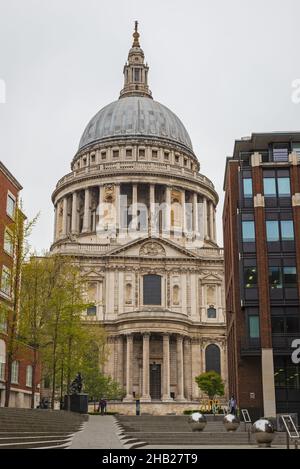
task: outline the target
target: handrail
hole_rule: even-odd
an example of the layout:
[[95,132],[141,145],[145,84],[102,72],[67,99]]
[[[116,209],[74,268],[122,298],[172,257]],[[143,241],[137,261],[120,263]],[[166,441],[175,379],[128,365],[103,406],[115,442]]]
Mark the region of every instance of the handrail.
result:
[[296,449],[298,449],[298,441],[300,437],[299,433],[291,416],[289,415],[281,415],[281,418],[283,422],[286,431],[287,439],[287,449],[289,449],[289,444],[290,440],[294,440],[295,448]]

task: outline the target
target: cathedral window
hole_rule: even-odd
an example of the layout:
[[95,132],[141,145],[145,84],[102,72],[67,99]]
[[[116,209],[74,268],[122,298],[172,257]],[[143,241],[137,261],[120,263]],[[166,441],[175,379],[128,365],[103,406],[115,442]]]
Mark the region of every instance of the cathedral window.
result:
[[220,374],[221,370],[220,359],[220,350],[218,346],[214,344],[211,344],[206,347],[205,354],[206,372],[210,371],[214,371]]
[[149,274],[150,275],[145,275],[143,278],[143,304],[146,305],[161,305],[161,276],[157,275]]
[[132,149],[130,148],[128,149],[126,149],[126,157],[132,157]]
[[94,305],[90,306],[87,309],[87,316],[95,316],[96,314],[96,306]]
[[212,305],[211,304],[207,310],[207,318],[212,319],[216,319],[216,308]]
[[134,80],[135,82],[139,82],[140,80],[140,70],[139,68],[135,68],[134,71]]
[[139,156],[140,158],[144,158],[145,156],[145,149],[140,148],[139,151]]
[[118,158],[119,156],[119,150],[113,150],[113,158]]
[[106,159],[106,151],[102,151],[101,154],[101,159],[104,160]]
[[91,163],[95,163],[95,154],[94,154],[92,155],[91,156]]
[[169,153],[168,152],[164,152],[164,159],[168,161],[169,159]]
[[152,157],[153,159],[157,159],[158,157],[158,151],[156,150],[152,150]]
[[175,156],[175,162],[178,163],[179,163],[179,156]]

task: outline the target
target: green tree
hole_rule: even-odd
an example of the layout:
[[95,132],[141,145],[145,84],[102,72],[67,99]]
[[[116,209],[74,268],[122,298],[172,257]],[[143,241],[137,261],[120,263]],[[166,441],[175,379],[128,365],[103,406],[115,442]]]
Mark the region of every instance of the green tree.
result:
[[20,341],[18,334],[20,315],[20,303],[21,285],[22,271],[25,259],[29,251],[29,247],[27,240],[37,220],[38,216],[28,222],[22,210],[22,205],[17,203],[14,215],[14,222],[8,227],[11,234],[11,238],[13,249],[14,260],[10,278],[11,296],[11,300],[8,306],[1,309],[1,320],[6,322],[7,326],[7,374],[5,388],[5,407],[9,406],[11,383],[12,364],[14,360]]
[[205,393],[209,398],[209,399],[214,400],[218,396],[224,396],[224,383],[221,377],[217,372],[213,371],[209,371],[204,373],[194,378],[198,385],[199,389]]

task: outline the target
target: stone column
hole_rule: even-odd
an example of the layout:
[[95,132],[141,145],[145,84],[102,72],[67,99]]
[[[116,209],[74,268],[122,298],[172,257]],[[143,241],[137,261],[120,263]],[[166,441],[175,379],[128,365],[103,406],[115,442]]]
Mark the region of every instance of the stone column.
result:
[[129,333],[126,337],[126,345],[127,349],[126,360],[126,395],[123,401],[127,401],[131,402],[133,399],[133,392],[132,388],[133,382],[133,366],[132,368],[133,362],[133,335]]
[[187,225],[186,214],[185,197],[185,190],[182,190],[181,200],[182,204],[182,230],[183,234],[186,234],[187,232]]
[[136,233],[138,224],[137,221],[137,211],[138,213],[137,206],[138,201],[137,196],[137,184],[135,183],[133,184],[132,185],[132,211],[131,209],[132,215],[132,222],[131,224],[132,230],[135,234]]
[[198,236],[199,229],[198,226],[198,195],[195,191],[193,194],[193,230],[195,238],[197,236]]
[[152,235],[156,235],[156,226],[155,207],[155,184],[150,184],[150,189],[149,194],[150,202],[149,206],[150,214],[150,234]]
[[163,371],[162,369],[163,377],[163,392],[162,401],[167,402],[172,400],[170,396],[170,336],[168,333],[164,333],[163,336]]
[[100,233],[102,230],[102,233],[104,228],[103,223],[103,207],[102,203],[103,195],[103,185],[99,185],[98,208],[97,206],[96,214],[98,214],[98,224],[96,221],[96,233]]
[[177,335],[177,393],[176,400],[179,401],[183,401],[185,400],[184,395],[184,382],[183,361],[183,337],[179,335]]
[[115,204],[116,222],[115,231],[117,236],[118,233],[120,229],[120,184],[116,184],[115,189]]
[[67,223],[68,219],[67,212],[67,197],[65,196],[63,200],[63,211],[62,228],[62,236],[63,238],[67,236]]
[[146,332],[147,333],[143,333],[143,370],[142,391],[142,396],[141,401],[146,402],[147,402],[151,401],[149,385],[150,384],[149,379],[149,366],[150,344],[150,333]]
[[90,189],[86,187],[85,192],[84,213],[83,225],[83,229],[82,232],[89,232],[90,230]]
[[164,229],[165,235],[168,237],[170,237],[171,222],[171,187],[167,186],[166,185],[165,194],[165,210],[164,219],[165,217]]
[[203,197],[203,240],[207,239],[208,234],[207,211],[207,201],[206,197]]
[[184,354],[184,396],[189,400],[191,400],[191,392],[192,385],[191,378],[192,380],[191,360],[191,342],[190,338],[185,338],[183,344]]
[[117,379],[121,386],[125,385],[124,384],[124,378],[123,359],[123,336],[121,335],[117,337]]
[[75,190],[72,195],[72,213],[71,226],[71,230],[72,234],[77,234],[78,232],[78,220],[77,201],[77,193]]
[[53,241],[55,242],[57,239],[57,231],[58,219],[58,215],[59,211],[58,208],[58,204],[54,205],[54,230]]
[[214,217],[214,209],[213,202],[210,202],[209,205],[209,214],[210,232],[210,239],[213,240],[214,240],[214,225],[213,221]]

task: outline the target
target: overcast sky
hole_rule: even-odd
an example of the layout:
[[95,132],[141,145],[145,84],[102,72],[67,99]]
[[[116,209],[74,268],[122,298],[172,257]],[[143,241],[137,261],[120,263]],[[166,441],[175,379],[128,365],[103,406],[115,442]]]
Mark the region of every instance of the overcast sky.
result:
[[123,81],[122,71],[132,40],[133,23],[136,18],[140,23],[141,44],[150,67],[149,82],[154,98],[167,106],[179,116],[190,134],[195,152],[201,164],[201,172],[212,180],[220,196],[218,211],[218,240],[222,244],[221,222],[225,158],[232,153],[234,140],[254,132],[300,130],[300,105],[292,102],[292,82],[300,77],[299,47],[300,43],[300,0],[104,0],[0,0],[0,79],[6,82],[6,104],[0,104],[0,158],[25,188],[22,193],[25,210],[29,218],[41,211],[41,216],[31,238],[32,246],[39,251],[50,248],[53,232],[53,212],[51,194],[58,179],[70,171],[70,163],[76,151],[82,132],[90,119],[101,107],[118,98]]

